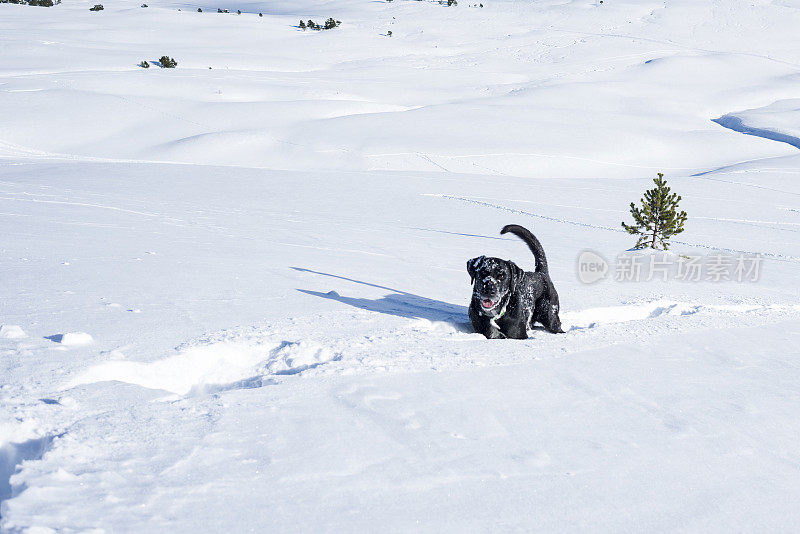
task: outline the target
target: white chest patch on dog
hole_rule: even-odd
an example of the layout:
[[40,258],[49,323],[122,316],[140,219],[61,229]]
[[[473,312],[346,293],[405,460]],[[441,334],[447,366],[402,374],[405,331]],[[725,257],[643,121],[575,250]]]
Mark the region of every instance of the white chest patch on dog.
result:
[[501,310],[499,314],[489,319],[489,321],[492,327],[496,328],[498,330],[502,330],[499,326],[496,321],[501,318],[505,315],[508,304],[509,303],[506,303]]

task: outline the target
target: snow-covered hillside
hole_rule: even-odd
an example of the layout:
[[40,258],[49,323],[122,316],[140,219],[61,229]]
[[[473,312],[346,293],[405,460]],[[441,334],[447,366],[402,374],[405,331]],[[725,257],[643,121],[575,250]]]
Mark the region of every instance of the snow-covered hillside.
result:
[[[2,532],[639,531],[790,531],[800,529],[800,447],[800,289],[800,45],[800,3],[793,0],[487,1],[448,6],[428,1],[221,0],[217,3],[113,1],[96,13],[87,2],[67,0],[51,8],[0,4],[0,504]],[[535,262],[522,242],[498,233],[508,222],[528,226],[543,242],[562,304],[565,335],[535,330],[527,341],[487,340],[469,326],[467,259],[484,254],[511,259],[530,270]],[[689,215],[686,231],[674,240],[674,256],[761,255],[757,281],[616,281],[614,261],[636,242],[619,225],[658,172],[664,172]],[[611,262],[607,279],[590,285],[579,282],[575,262],[588,249]],[[343,21],[339,28],[316,32],[297,29],[298,20],[330,18]],[[176,70],[137,67],[164,54],[179,61]]]

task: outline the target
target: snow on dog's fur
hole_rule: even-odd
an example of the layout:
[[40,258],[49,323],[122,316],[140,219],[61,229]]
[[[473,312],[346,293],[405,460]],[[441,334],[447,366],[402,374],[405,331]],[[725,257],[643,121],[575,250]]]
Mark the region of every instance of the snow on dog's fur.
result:
[[473,285],[473,294],[469,309],[469,316],[475,331],[484,334],[488,339],[503,338],[527,339],[527,330],[537,322],[543,324],[548,331],[555,333],[563,332],[559,316],[559,298],[549,275],[546,257],[540,242],[529,230],[517,225],[506,225],[500,234],[513,233],[525,241],[534,255],[537,264],[535,272],[525,272],[510,260],[483,256],[471,259],[466,263]]

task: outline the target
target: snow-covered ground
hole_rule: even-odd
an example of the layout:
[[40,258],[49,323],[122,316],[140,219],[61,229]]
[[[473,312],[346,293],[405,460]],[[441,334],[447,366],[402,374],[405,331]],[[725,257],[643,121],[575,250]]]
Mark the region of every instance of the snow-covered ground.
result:
[[[632,531],[791,531],[800,529],[800,288],[800,2],[793,0],[536,0],[467,2],[451,7],[428,1],[222,0],[191,5],[177,0],[113,0],[97,13],[85,2],[66,0],[51,9],[0,3],[0,530],[9,532]],[[521,241],[498,234],[507,223],[523,224],[542,239],[561,298],[565,335],[534,331],[528,341],[489,341],[471,331],[466,312],[471,290],[465,260],[483,254],[512,259],[530,270],[534,261]],[[664,172],[689,215],[686,232],[675,238],[674,255],[762,255],[758,281],[615,281],[615,259],[636,242],[618,226],[658,171]],[[576,261],[587,249],[611,262],[607,279],[590,285],[578,281]],[[302,32],[294,24],[331,17],[343,22],[336,30]],[[164,55],[177,59],[177,69],[137,68]]]

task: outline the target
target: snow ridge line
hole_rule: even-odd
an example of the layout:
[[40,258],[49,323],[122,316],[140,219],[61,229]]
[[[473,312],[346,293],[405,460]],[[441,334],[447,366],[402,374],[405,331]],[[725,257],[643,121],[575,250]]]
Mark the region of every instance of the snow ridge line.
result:
[[[422,194],[425,196],[430,196],[465,202],[512,213],[581,227],[600,229],[620,233],[626,233],[621,229],[547,216],[542,215],[504,206],[468,198],[444,194]],[[785,255],[778,253],[759,251],[749,251],[688,242],[676,240],[672,240],[673,243],[702,249],[739,254],[755,255],[759,255],[782,261],[796,262],[800,263],[800,257]]]

